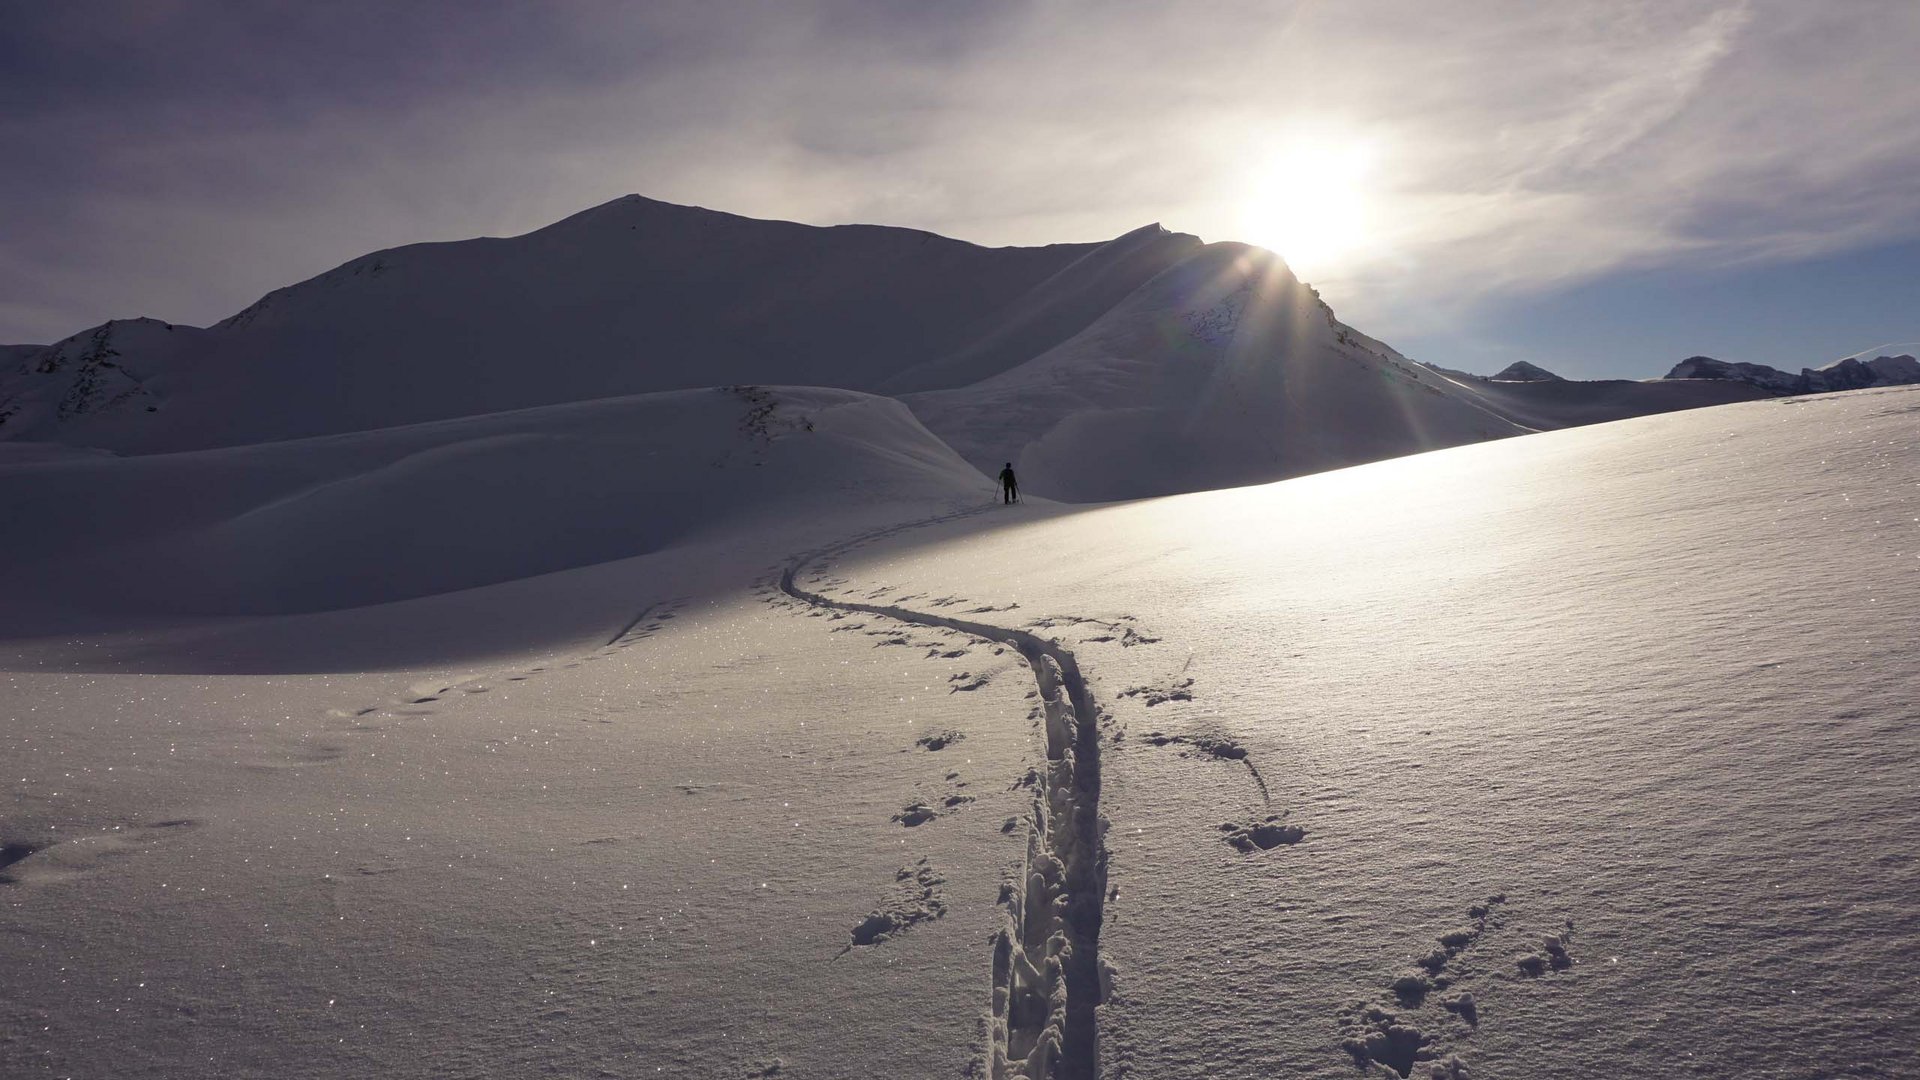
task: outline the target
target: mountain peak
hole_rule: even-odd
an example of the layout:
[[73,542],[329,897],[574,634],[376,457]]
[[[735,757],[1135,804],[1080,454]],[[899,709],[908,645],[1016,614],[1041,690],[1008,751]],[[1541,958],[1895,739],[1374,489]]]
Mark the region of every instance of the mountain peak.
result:
[[1519,382],[1555,382],[1566,381],[1563,377],[1529,362],[1517,361],[1490,378],[1494,381]]

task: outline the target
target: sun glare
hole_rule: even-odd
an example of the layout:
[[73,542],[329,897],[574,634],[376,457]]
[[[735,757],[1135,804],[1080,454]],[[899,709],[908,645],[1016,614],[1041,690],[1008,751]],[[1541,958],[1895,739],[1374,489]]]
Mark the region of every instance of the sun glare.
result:
[[1251,178],[1241,211],[1243,239],[1279,253],[1296,273],[1304,278],[1340,271],[1367,245],[1371,221],[1368,184],[1376,156],[1371,146],[1363,143],[1299,139],[1276,151]]

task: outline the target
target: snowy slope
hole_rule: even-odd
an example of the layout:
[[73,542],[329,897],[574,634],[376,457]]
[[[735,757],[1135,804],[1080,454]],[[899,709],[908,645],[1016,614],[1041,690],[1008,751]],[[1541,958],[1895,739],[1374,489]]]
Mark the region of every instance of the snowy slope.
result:
[[[368,429],[594,398],[745,382],[823,385],[859,390],[947,356],[969,374],[1025,358],[1069,335],[1197,241],[1154,230],[1120,238],[1111,256],[1096,244],[988,249],[914,230],[866,226],[824,228],[745,218],[627,196],[521,237],[412,245],[369,254],[308,281],[276,291],[213,328],[164,338],[150,319],[110,323],[53,346],[59,365],[31,356],[0,377],[0,437],[59,441],[137,452],[204,448]],[[110,353],[116,379],[142,387],[138,399],[89,390],[80,369],[84,356]],[[59,411],[57,402],[87,398],[87,409]]]
[[207,343],[205,331],[144,318],[114,321],[45,347],[10,347],[0,362],[0,439],[36,434],[48,437],[103,421],[114,422],[125,416],[151,422],[161,403],[170,371],[187,364]]
[[366,432],[227,449],[122,458],[77,452],[0,465],[0,588],[11,600],[0,617],[0,634],[17,634],[57,618],[70,625],[96,612],[96,626],[117,625],[127,613],[224,615],[304,612],[355,607],[465,589],[652,553],[761,520],[831,505],[846,513],[981,495],[987,484],[895,401],[847,391],[744,386],[606,399]]
[[[9,764],[0,840],[0,1074],[16,1077],[659,1075],[715,1076],[959,1075],[978,1054],[978,1017],[987,982],[978,944],[995,928],[998,875],[1023,842],[1000,827],[1030,802],[1007,783],[1026,769],[1029,739],[1023,725],[976,726],[976,712],[1019,715],[1023,685],[1009,658],[978,648],[964,661],[983,678],[969,694],[906,679],[901,654],[927,651],[774,611],[758,599],[686,600],[680,580],[639,578],[622,619],[576,650],[468,671],[290,676],[0,675],[0,749]],[[935,817],[910,828],[894,818],[924,803]],[[946,654],[971,649],[955,637],[934,639]]]
[[1021,366],[964,388],[908,394],[904,398],[932,431],[989,474],[1011,460],[1025,490],[1072,502],[1123,499],[1267,480],[1459,443],[1514,434],[1524,430],[1454,391],[1444,379],[1351,331],[1271,253],[1245,245],[1222,243],[1208,245],[1150,282],[1083,332]]
[[922,363],[882,381],[877,389],[888,394],[967,386],[1020,365],[1084,329],[1161,272],[1193,254],[1204,245],[1196,236],[1169,232],[1157,224],[1139,228],[1093,250],[1035,288],[1011,307],[995,330],[963,350]]
[[1920,825],[1912,640],[1920,628],[1920,391],[1868,391],[1679,413],[1422,455],[1282,483],[1097,509],[971,538],[903,537],[829,567],[841,596],[933,595],[1019,606],[1009,618],[1070,648],[1101,709],[1100,797],[1110,858],[1099,953],[1112,987],[1099,1015],[1102,1077],[1626,1075],[1912,1076],[1920,1072],[1920,991],[1905,974],[1920,957],[1919,868],[1909,838]]
[[[1911,722],[1920,479],[1915,392],[1891,390],[1745,404],[1471,446],[1270,485],[1085,510],[992,504],[978,475],[937,450],[887,403],[855,395],[778,390],[778,408],[816,421],[763,442],[743,426],[760,406],[720,391],[604,405],[603,450],[633,460],[628,421],[687,414],[674,446],[710,437],[742,456],[661,488],[654,511],[698,487],[733,488],[739,516],[687,521],[686,541],[646,554],[420,599],[312,614],[272,615],[119,634],[13,635],[0,650],[0,750],[8,808],[0,827],[0,1075],[385,1075],[985,1076],[1053,1060],[1067,1077],[1386,1076],[1459,1058],[1478,1075],[1908,1075],[1920,1068],[1913,857],[1920,728]],[[391,473],[412,522],[446,499],[489,498],[483,526],[570,548],[582,523],[509,474],[489,493],[400,457]],[[72,452],[5,467],[13,492],[52,491],[43,471],[109,502],[134,495],[89,468],[178,469],[127,475],[201,485],[258,449],[138,460]],[[544,431],[542,411],[392,434],[425,457]],[[372,453],[356,436],[307,445],[358,500]],[[220,499],[168,521],[173,536],[244,518]],[[208,641],[260,649],[242,675],[214,674]],[[448,559],[499,552],[471,532],[439,540]],[[278,466],[233,465],[257,490],[288,490]],[[593,457],[537,453],[543,470]]]

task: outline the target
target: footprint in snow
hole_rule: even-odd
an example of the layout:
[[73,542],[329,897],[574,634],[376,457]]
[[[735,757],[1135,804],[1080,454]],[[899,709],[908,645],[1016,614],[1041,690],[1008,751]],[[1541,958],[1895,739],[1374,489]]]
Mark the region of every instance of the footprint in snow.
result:
[[339,761],[346,756],[346,747],[327,742],[303,740],[283,751],[257,760],[239,762],[244,768],[260,771],[271,771],[300,768]]
[[877,946],[920,923],[944,917],[947,909],[942,888],[946,879],[923,858],[914,864],[897,870],[894,888],[885,900],[852,928],[849,943],[839,955],[843,955],[855,948]]
[[889,819],[908,828],[913,828],[932,820],[940,815],[935,809],[924,803],[917,802],[909,804],[893,816]]
[[1152,707],[1174,701],[1193,701],[1193,679],[1189,677],[1132,687],[1122,692],[1119,696],[1130,698],[1141,698],[1146,706]]
[[143,824],[117,825],[74,837],[19,839],[0,842],[0,885],[37,885],[54,884],[95,872],[116,860],[133,856],[164,839],[198,827],[201,823],[192,819],[172,819]]
[[1234,822],[1222,823],[1218,828],[1224,834],[1222,839],[1244,855],[1258,850],[1269,850],[1282,846],[1291,846],[1302,841],[1307,831],[1301,826],[1285,823],[1281,815],[1270,815],[1264,820],[1245,824]]
[[1485,934],[1498,923],[1497,912],[1506,899],[1504,894],[1495,894],[1467,909],[1468,923],[1437,937],[1436,946],[1417,957],[1410,968],[1389,981],[1376,1002],[1355,1004],[1341,1023],[1345,1034],[1340,1046],[1362,1070],[1377,1065],[1409,1078],[1416,1070],[1433,1080],[1465,1080],[1468,1067],[1450,1047],[1470,1038],[1480,1021],[1478,1005],[1470,986],[1480,975],[1466,959]]

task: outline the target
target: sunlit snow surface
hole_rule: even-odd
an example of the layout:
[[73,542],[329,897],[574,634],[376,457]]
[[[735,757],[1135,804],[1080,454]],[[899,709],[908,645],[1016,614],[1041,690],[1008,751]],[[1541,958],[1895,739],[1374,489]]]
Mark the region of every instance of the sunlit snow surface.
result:
[[[1920,1075],[1920,994],[1909,974],[1920,954],[1915,637],[1920,627],[1920,392],[1867,392],[1657,417],[1443,452],[1273,485],[1126,504],[840,569],[851,577],[1020,603],[1023,615],[1129,619],[1153,644],[1080,650],[1120,729],[1104,763],[1114,886],[1101,952],[1117,970],[1116,999],[1102,1012],[1108,1074],[1146,1077],[1353,1075],[1357,1064],[1341,1043],[1366,1033],[1353,1002],[1386,1010],[1482,1075]],[[1453,984],[1412,1007],[1387,989],[1489,896],[1503,894],[1479,936],[1441,969]],[[1222,827],[1272,816],[1306,830],[1300,843],[1244,855],[1222,841]],[[1572,966],[1529,977],[1518,962],[1560,934]],[[1193,749],[1210,737],[1243,745],[1272,797],[1266,800],[1243,762]],[[1474,995],[1477,1029],[1443,1006],[1463,991]],[[1069,640],[1107,635],[1098,623],[1058,628]]]
[[[1106,1077],[1337,1077],[1464,1064],[1475,1076],[1908,1076],[1920,1073],[1916,832],[1915,630],[1920,628],[1920,392],[1889,390],[1739,405],[1483,444],[1272,485],[1095,508],[997,507],[805,563],[803,580],[831,595],[1031,629],[1071,647],[1106,714],[1101,759],[1111,889],[1099,949],[1114,978],[1099,1020]],[[808,610],[770,589],[782,566],[889,520],[869,500],[844,517],[801,501],[748,536],[500,587],[445,619],[595,582],[608,627],[551,656],[477,660],[455,672],[142,676],[137,653],[64,674],[87,643],[17,642],[0,685],[8,858],[0,898],[0,1075],[415,1075],[957,1076],[985,1062],[990,950],[1001,879],[1021,864],[1026,770],[1039,759],[1026,671],[1011,654],[948,632]],[[371,607],[303,632],[366,634],[385,616]],[[857,931],[877,914],[901,929],[867,945]],[[892,520],[943,512],[931,497]],[[1449,981],[1421,997],[1415,973]]]

